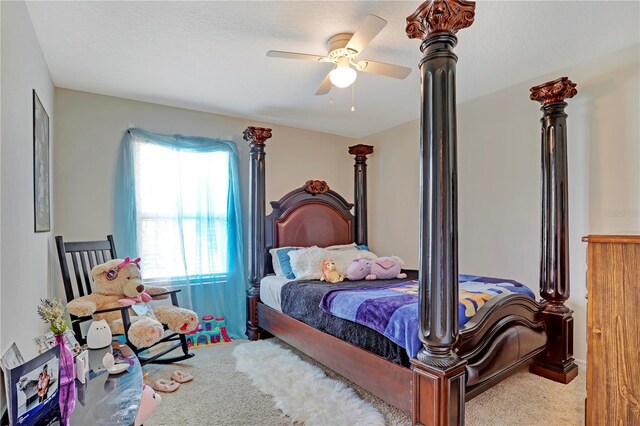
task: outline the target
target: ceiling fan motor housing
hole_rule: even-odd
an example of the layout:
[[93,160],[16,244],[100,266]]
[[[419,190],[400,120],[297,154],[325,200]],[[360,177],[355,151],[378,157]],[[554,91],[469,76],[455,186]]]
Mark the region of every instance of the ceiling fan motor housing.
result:
[[340,58],[349,58],[350,61],[357,56],[358,52],[352,49],[347,49],[346,46],[351,39],[354,33],[340,33],[333,36],[328,40],[327,44],[327,48],[329,52],[327,56],[330,60],[337,63]]

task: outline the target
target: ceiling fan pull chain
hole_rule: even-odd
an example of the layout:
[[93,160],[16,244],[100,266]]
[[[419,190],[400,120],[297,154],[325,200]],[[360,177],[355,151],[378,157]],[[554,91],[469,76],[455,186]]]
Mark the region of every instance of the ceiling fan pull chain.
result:
[[354,112],[355,110],[355,103],[354,98],[355,100],[355,84],[352,84],[352,101],[351,112]]

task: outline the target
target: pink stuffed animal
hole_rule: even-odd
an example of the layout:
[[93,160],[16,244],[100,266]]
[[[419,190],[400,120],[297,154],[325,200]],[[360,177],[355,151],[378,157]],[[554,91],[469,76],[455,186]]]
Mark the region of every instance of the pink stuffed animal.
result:
[[368,280],[385,279],[392,279],[396,278],[400,279],[407,278],[406,274],[401,272],[402,263],[401,259],[395,256],[390,257],[381,257],[373,259],[367,259],[361,258],[355,259],[347,269],[346,278],[350,280],[359,280],[364,279]]
[[135,426],[140,426],[147,420],[148,420],[153,413],[159,405],[161,401],[160,395],[155,392],[150,386],[143,384],[142,395],[139,409],[137,415],[135,419]]

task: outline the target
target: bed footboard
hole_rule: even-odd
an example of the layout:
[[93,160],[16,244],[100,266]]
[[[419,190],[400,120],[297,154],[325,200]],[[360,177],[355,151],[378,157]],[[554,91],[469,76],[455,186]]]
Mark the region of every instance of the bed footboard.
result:
[[501,298],[495,298],[489,301],[477,315],[472,318],[461,332],[461,338],[456,349],[459,356],[467,361],[466,372],[467,400],[477,395],[522,368],[532,363],[534,357],[544,351],[547,340],[545,329],[545,322],[541,313],[543,306],[525,295],[512,295]]

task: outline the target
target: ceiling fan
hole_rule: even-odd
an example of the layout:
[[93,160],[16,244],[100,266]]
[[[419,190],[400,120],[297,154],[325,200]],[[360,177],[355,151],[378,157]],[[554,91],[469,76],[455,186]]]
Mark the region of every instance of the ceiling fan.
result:
[[366,60],[359,60],[359,55],[382,30],[388,22],[376,15],[368,15],[355,33],[340,33],[333,36],[327,41],[328,54],[324,56],[309,54],[270,50],[266,53],[268,57],[274,57],[331,63],[335,65],[322,82],[314,95],[324,95],[328,93],[333,85],[342,88],[350,86],[357,79],[357,70],[400,79],[405,79],[410,73],[412,68]]

